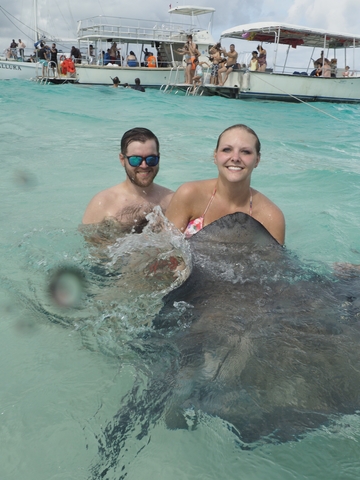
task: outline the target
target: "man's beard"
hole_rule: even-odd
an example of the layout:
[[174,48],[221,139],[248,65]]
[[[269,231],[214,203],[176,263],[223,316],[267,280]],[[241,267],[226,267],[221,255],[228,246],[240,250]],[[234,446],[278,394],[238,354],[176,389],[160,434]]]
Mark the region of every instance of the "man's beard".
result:
[[131,182],[135,185],[141,187],[148,187],[152,183],[156,176],[159,170],[159,169],[155,170],[155,168],[152,169],[149,175],[146,179],[140,179],[142,178],[138,175],[139,171],[138,170],[136,174],[134,170],[129,170],[127,165],[125,165],[125,170],[128,177]]

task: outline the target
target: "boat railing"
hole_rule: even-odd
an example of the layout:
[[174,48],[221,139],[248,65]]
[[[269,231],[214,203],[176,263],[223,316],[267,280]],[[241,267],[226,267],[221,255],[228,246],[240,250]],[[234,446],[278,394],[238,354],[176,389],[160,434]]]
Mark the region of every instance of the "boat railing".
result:
[[132,40],[139,39],[153,41],[167,41],[174,39],[181,41],[186,40],[186,34],[194,29],[190,24],[176,23],[157,23],[153,21],[145,20],[137,20],[120,17],[110,17],[98,16],[82,20],[78,24],[78,39],[95,38],[127,39]]

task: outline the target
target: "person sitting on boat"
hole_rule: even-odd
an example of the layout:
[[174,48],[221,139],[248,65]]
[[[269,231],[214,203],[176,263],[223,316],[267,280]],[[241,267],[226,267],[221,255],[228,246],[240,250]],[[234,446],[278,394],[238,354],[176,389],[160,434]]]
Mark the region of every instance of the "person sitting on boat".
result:
[[252,57],[249,64],[249,70],[252,71],[257,71],[258,69],[258,53],[257,51],[253,51],[252,53]]
[[111,64],[110,53],[110,49],[107,49],[107,50],[104,55],[103,58],[103,63],[105,66],[109,64],[110,62]]
[[330,78],[331,76],[331,66],[330,62],[326,57],[324,60],[324,65],[322,67],[322,76],[325,77]]
[[[219,85],[223,85],[226,83],[228,76],[233,70],[235,67],[236,69],[238,65],[237,62],[238,54],[235,49],[235,45],[231,43],[230,48],[230,49],[227,53],[226,50],[224,54],[226,57],[226,63],[219,69],[218,73],[219,81]],[[222,76],[222,73],[225,73],[225,77],[223,80]]]
[[321,63],[317,63],[316,65],[316,69],[312,72],[311,72],[310,76],[315,76],[317,77],[322,76],[323,71],[322,70],[322,65]]
[[214,153],[214,161],[218,170],[217,178],[186,183],[179,187],[175,193],[166,211],[166,215],[170,222],[188,238],[196,233],[206,226],[226,215],[238,212],[246,213],[262,224],[275,239],[282,245],[285,238],[285,222],[283,213],[273,202],[264,195],[251,187],[251,174],[260,162],[260,140],[254,131],[245,125],[238,124],[225,129],[219,137]]
[[349,77],[350,75],[350,68],[349,66],[345,66],[345,68],[342,74],[343,77]]
[[157,64],[156,58],[153,54],[152,52],[148,52],[151,54],[147,57],[147,67],[150,68],[156,68]]
[[20,39],[19,38],[18,49],[19,56],[23,61],[24,59],[24,51],[26,47],[25,43]]
[[258,71],[261,72],[265,72],[266,70],[267,63],[266,58],[266,50],[260,45],[258,45],[257,49],[259,53],[258,58]]
[[129,55],[127,57],[127,66],[130,67],[137,67],[138,65],[137,57],[133,51],[130,51]]
[[147,222],[146,215],[151,212],[155,206],[159,205],[164,213],[165,213],[174,192],[153,182],[159,170],[160,150],[158,138],[149,129],[138,127],[127,131],[122,137],[120,146],[121,152],[119,156],[121,164],[124,168],[126,173],[125,181],[117,185],[102,191],[94,196],[87,207],[82,220],[82,224],[93,224],[103,222],[107,220],[113,220],[130,231],[140,232]]

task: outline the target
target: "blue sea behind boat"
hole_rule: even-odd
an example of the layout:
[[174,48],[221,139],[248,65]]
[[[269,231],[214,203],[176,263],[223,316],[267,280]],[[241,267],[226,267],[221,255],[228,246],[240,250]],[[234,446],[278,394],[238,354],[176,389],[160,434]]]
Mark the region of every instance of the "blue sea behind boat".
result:
[[[261,163],[252,175],[253,186],[272,199],[284,211],[287,227],[286,246],[315,271],[330,272],[336,262],[360,263],[360,106],[340,104],[302,104],[232,100],[216,97],[188,97],[149,90],[144,93],[122,88],[42,85],[26,81],[3,81],[0,86],[1,156],[1,217],[0,249],[2,264],[0,279],[0,350],[1,354],[0,389],[2,459],[0,463],[0,477],[7,480],[24,478],[28,480],[69,479],[87,479],[91,468],[96,462],[102,428],[118,410],[121,399],[132,385],[135,369],[132,359],[120,351],[131,329],[131,303],[122,308],[106,302],[107,290],[116,299],[111,282],[97,286],[103,297],[91,305],[91,317],[75,311],[66,326],[45,301],[49,272],[59,264],[86,264],[91,255],[78,227],[87,204],[95,193],[123,180],[125,176],[118,159],[120,138],[127,129],[137,126],[149,127],[159,137],[161,148],[161,168],[156,182],[173,189],[186,181],[216,177],[213,153],[218,135],[227,127],[236,123],[245,123],[257,132],[262,144]],[[131,439],[122,460],[128,479],[274,479],[304,478],[355,479],[360,478],[360,420],[358,414],[340,417],[330,428],[321,427],[296,442],[260,445],[252,450],[238,449],[233,433],[216,420],[206,422],[193,431],[170,431],[164,425],[153,428],[150,444],[141,452],[141,442]],[[118,327],[127,314],[126,328]],[[116,317],[119,324],[105,322]],[[135,298],[142,299],[140,289]],[[148,315],[145,304],[144,318]]]

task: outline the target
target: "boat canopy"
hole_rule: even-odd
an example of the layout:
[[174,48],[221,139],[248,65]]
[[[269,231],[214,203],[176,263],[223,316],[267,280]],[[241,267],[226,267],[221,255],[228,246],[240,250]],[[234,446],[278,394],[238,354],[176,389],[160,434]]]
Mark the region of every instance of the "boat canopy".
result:
[[168,13],[172,14],[176,14],[192,16],[196,16],[205,14],[209,14],[215,12],[215,8],[208,7],[186,6],[177,6],[179,7],[170,8]]
[[289,45],[295,48],[298,46],[319,47],[323,48],[325,42],[327,48],[335,48],[360,47],[360,36],[351,34],[329,32],[328,30],[316,29],[283,23],[262,22],[241,25],[222,31],[221,38],[234,38],[251,41],[282,44]]

